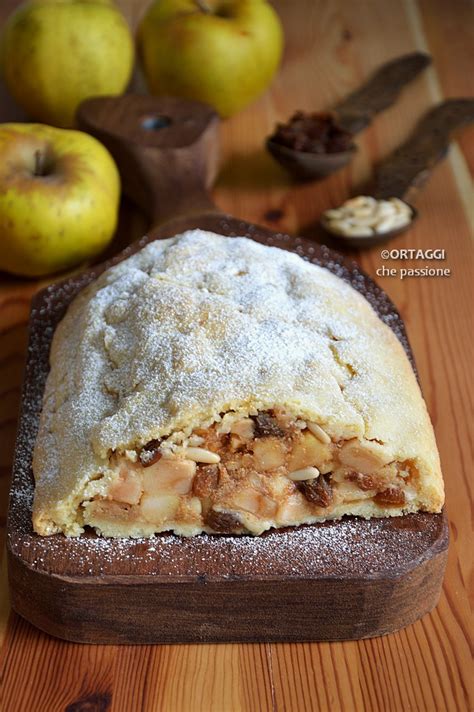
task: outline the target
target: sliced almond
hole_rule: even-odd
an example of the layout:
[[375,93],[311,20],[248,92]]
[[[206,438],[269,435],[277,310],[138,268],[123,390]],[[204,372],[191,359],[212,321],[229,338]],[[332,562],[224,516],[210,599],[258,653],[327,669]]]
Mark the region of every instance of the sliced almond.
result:
[[345,208],[349,208],[352,210],[358,209],[364,207],[369,207],[374,208],[376,204],[376,199],[371,196],[360,195],[350,199],[344,202],[343,207]]
[[86,517],[86,521],[94,526],[99,525],[100,527],[102,522],[115,523],[121,524],[136,521],[138,508],[125,503],[120,503],[116,501],[100,500],[85,503]]
[[347,231],[351,229],[351,223],[346,219],[332,219],[329,223],[329,227],[331,231],[336,232],[334,233],[345,235]]
[[355,212],[354,213],[350,220],[351,225],[355,227],[369,227],[373,228],[380,218],[375,214],[373,213],[372,209],[364,209],[364,214],[360,214]]
[[329,209],[324,212],[324,217],[327,219],[338,219],[343,217],[344,215],[344,211],[340,208],[337,208],[333,209]]
[[395,228],[400,227],[407,224],[411,222],[411,216],[407,214],[401,213],[399,213],[394,216],[394,226]]
[[377,233],[382,233],[387,232],[394,229],[396,220],[396,214],[392,214],[394,215],[389,215],[380,219],[375,225],[375,229]]
[[365,206],[358,207],[353,209],[351,217],[357,224],[365,224],[363,221],[368,218],[374,218],[374,213],[375,207],[372,205],[363,205]]
[[360,226],[356,223],[352,223],[349,227],[344,227],[342,234],[346,236],[356,236],[367,237],[373,235],[374,231],[371,227],[365,226]]
[[396,212],[396,207],[390,201],[384,200],[380,200],[376,208],[375,212],[378,218],[386,217],[392,215]]
[[394,207],[397,212],[402,213],[407,215],[411,215],[412,211],[409,205],[403,201],[398,198],[394,197],[389,199],[389,201]]

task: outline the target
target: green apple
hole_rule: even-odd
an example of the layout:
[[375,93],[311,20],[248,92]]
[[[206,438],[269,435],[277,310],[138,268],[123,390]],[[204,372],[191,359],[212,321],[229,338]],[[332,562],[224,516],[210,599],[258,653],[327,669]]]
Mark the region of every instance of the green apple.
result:
[[125,19],[110,0],[30,0],[19,7],[7,21],[1,41],[1,62],[3,74],[9,90],[18,103],[32,119],[64,128],[73,126],[76,109],[82,100],[97,95],[120,95],[128,84],[133,64],[134,50],[133,40]]
[[202,101],[211,105],[224,117],[232,115],[256,98],[268,85],[278,66],[282,54],[283,34],[279,19],[272,7],[264,0],[158,0],[148,10],[139,29],[138,40],[145,74],[150,91],[155,94],[168,94]]
[[100,253],[110,241],[116,228],[120,190],[120,181],[117,168],[107,149],[96,139],[82,132],[35,124],[11,124],[0,124],[0,269],[19,275],[42,276],[72,267]]

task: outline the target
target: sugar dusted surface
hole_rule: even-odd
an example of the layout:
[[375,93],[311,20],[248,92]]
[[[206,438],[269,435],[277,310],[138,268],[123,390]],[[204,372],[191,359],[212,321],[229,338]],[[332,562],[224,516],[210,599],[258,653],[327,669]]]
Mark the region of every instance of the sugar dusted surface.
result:
[[[61,531],[73,536],[83,531],[78,509],[90,481],[108,470],[110,453],[136,449],[151,440],[167,438],[179,443],[198,427],[206,427],[230,410],[246,415],[280,406],[303,419],[320,422],[333,440],[364,438],[383,443],[389,461],[413,461],[419,473],[419,508],[438,512],[442,486],[434,434],[415,377],[399,342],[362,296],[344,280],[293,253],[260,244],[243,236],[232,239],[196,228],[166,240],[157,240],[105,272],[77,297],[58,327],[52,342],[51,371],[48,377],[33,464],[36,478],[34,517],[36,531],[45,534]],[[115,528],[121,534],[141,534],[144,528],[138,524]],[[361,508],[346,506],[346,513],[358,512]]]
[[[438,541],[443,525],[443,515],[415,514],[400,518],[367,521],[353,518],[295,529],[272,532],[257,538],[236,538],[201,536],[183,540],[172,535],[161,535],[151,539],[103,539],[88,533],[72,540],[60,535],[40,537],[33,533],[31,522],[33,487],[31,456],[36,435],[44,385],[48,370],[48,354],[53,331],[70,300],[93,277],[85,275],[61,285],[50,287],[36,300],[31,321],[29,352],[15,459],[8,526],[10,550],[39,571],[85,576],[116,575],[148,575],[167,579],[194,577],[214,578],[340,576],[376,575],[415,565],[433,552],[429,548]],[[402,322],[386,295],[354,264],[346,264],[327,248],[313,245],[297,238],[273,234],[271,243],[284,248],[289,246],[302,256],[324,266],[350,283],[367,298],[384,322],[392,328],[410,355]]]

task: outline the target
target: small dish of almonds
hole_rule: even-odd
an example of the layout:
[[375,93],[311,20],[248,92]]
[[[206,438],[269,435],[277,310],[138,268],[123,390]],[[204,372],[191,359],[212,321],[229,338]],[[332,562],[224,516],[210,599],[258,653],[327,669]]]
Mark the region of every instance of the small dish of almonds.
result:
[[360,195],[345,201],[340,207],[327,210],[323,213],[321,221],[323,228],[333,236],[352,247],[368,247],[385,242],[409,228],[417,216],[417,211],[409,204],[397,197],[391,197],[387,199],[378,199],[372,196]]

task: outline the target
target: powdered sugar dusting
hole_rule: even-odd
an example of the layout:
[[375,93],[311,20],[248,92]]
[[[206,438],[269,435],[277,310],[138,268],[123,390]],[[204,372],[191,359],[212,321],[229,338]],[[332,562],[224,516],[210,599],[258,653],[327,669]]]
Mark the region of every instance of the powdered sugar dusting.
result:
[[241,237],[233,239],[195,229],[168,240],[156,241],[101,275],[74,301],[56,332],[52,348],[53,367],[48,378],[35,455],[36,490],[35,509],[42,534],[60,530],[72,535],[82,531],[75,515],[88,480],[107,470],[110,452],[134,449],[153,439],[188,435],[193,428],[206,426],[229,410],[254,412],[280,405],[300,416],[322,423],[334,439],[364,437],[384,442],[394,460],[430,458],[429,437],[417,437],[420,432],[430,433],[423,402],[411,371],[393,334],[382,324],[368,304],[345,281],[287,251],[278,250]]

